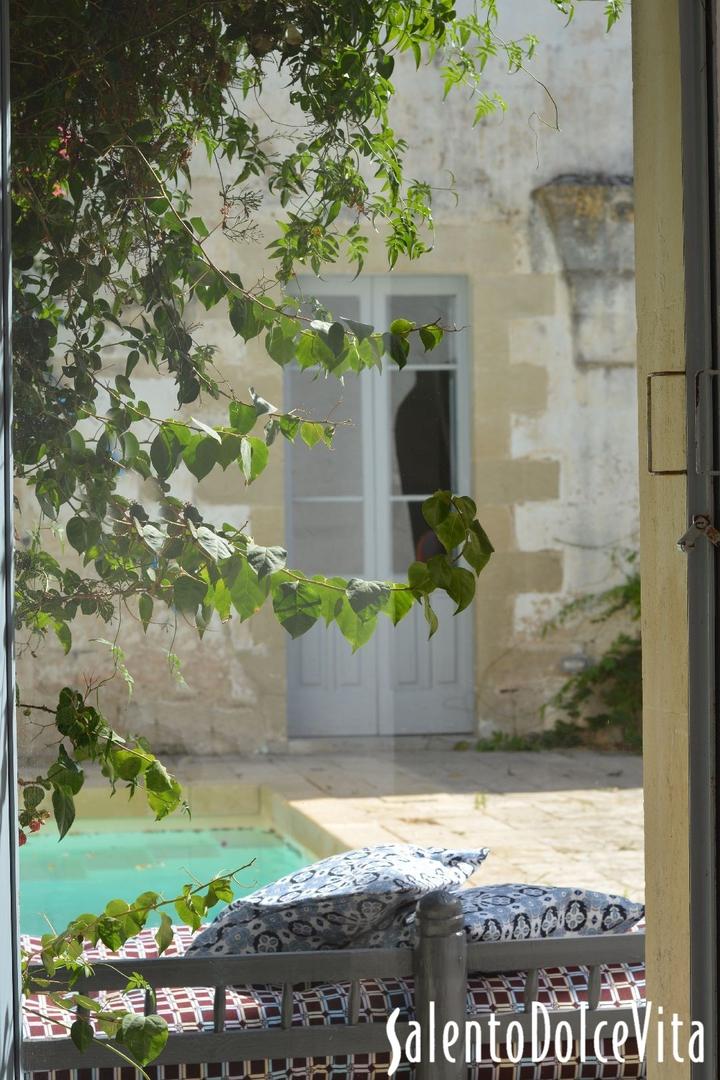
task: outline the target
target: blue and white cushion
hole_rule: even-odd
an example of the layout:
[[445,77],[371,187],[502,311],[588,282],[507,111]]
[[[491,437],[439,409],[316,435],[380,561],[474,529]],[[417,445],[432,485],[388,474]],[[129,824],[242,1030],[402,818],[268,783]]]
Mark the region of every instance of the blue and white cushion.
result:
[[488,849],[461,851],[443,848],[426,848],[399,844],[369,847],[336,855],[295,872],[230,905],[194,940],[187,955],[230,955],[343,948],[353,945],[358,937],[379,928],[390,926],[399,908],[412,908],[421,897],[434,889],[456,887],[466,881],[486,858]]
[[[643,905],[621,896],[578,888],[551,887],[522,884],[502,884],[458,890],[463,907],[465,933],[470,942],[525,940],[550,937],[586,936],[629,931],[644,915]],[[409,947],[414,944],[416,935],[414,907],[410,905],[396,911],[392,924],[374,928],[356,942],[357,947]]]

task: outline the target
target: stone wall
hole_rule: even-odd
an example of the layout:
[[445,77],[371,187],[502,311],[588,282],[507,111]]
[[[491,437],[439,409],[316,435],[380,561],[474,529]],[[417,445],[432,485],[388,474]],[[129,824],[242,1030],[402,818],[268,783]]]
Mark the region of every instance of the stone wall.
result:
[[[438,71],[399,65],[394,123],[410,144],[408,173],[429,179],[435,187],[436,242],[432,253],[418,262],[398,265],[400,273],[465,275],[469,285],[473,399],[472,461],[474,496],[497,552],[481,579],[476,609],[478,730],[526,730],[540,724],[538,708],[558,682],[562,657],[591,648],[592,626],[540,637],[541,626],[570,597],[611,583],[613,552],[636,544],[636,438],[632,259],[632,160],[629,17],[606,37],[600,4],[587,0],[568,28],[550,4],[510,5],[503,35],[534,31],[542,41],[533,75],[488,71],[488,82],[507,98],[508,110],[472,129],[472,104],[459,93],[443,102]],[[187,627],[157,626],[146,637],[127,617],[119,632],[137,688],[129,700],[121,680],[102,691],[112,722],[147,736],[158,749],[217,754],[281,747],[286,739],[284,634],[265,610],[252,624],[212,627],[201,643]],[[184,493],[215,519],[245,520],[258,542],[280,542],[284,534],[283,451],[278,449],[262,479],[250,489],[222,474],[204,479],[200,498],[188,473]],[[21,649],[19,676],[24,698],[52,697],[59,683],[109,669],[108,649],[89,640],[109,633],[91,621],[76,633],[77,648],[66,660],[51,642],[35,657]],[[282,401],[282,373],[255,344],[248,348],[232,334],[222,311],[198,312],[207,340],[220,346],[220,370],[242,393],[251,382],[271,401]],[[263,262],[263,245],[274,237],[273,207],[266,199],[254,242],[230,249],[217,240],[212,254],[252,283],[272,266]],[[197,207],[212,220],[219,208],[217,177],[198,154],[195,165]],[[157,381],[148,378],[139,395],[169,412],[172,406]],[[280,90],[269,88],[262,101],[267,114],[287,119]],[[383,274],[386,262],[380,236],[372,244],[365,270]],[[170,649],[183,657],[184,686],[170,675],[163,655]],[[31,730],[24,725],[25,754],[36,753]],[[454,175],[459,202],[446,190]],[[201,415],[217,420],[210,403]]]

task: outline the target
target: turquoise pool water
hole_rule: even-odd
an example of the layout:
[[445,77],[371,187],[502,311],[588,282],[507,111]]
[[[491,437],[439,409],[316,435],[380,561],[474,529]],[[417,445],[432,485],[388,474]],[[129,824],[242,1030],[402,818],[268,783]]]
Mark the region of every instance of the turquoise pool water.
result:
[[252,866],[237,875],[236,897],[248,894],[255,889],[311,862],[312,856],[272,831],[256,828],[169,831],[70,833],[60,844],[48,825],[46,832],[31,836],[20,852],[20,923],[22,933],[39,934],[49,932],[48,921],[60,932],[74,916],[84,912],[99,913],[110,899],[119,898],[130,901],[150,888],[170,898],[178,895],[183,884],[194,879],[203,884],[221,873],[232,871],[254,860]]

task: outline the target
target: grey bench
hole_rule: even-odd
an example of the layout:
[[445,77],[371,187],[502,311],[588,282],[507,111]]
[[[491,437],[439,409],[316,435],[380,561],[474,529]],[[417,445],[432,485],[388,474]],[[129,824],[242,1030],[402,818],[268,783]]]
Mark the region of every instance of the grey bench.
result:
[[[525,972],[524,1011],[497,1014],[497,1038],[504,1041],[509,1023],[517,1022],[529,1036],[532,1005],[538,994],[538,971],[556,967],[579,966],[587,968],[587,1010],[584,1024],[589,1039],[603,1020],[624,1021],[632,1028],[632,1009],[600,1007],[601,969],[605,964],[643,962],[645,937],[642,933],[469,944],[464,933],[460,901],[451,893],[440,891],[427,895],[418,903],[418,941],[415,949],[373,949],[214,957],[170,957],[147,960],[119,959],[105,965],[96,961],[92,976],[79,980],[73,988],[84,994],[122,990],[131,972],[139,972],[153,988],[215,987],[213,1030],[186,1033],[171,1031],[165,1049],[153,1064],[187,1064],[271,1059],[327,1057],[389,1051],[386,1023],[359,1022],[361,980],[403,977],[414,977],[416,1019],[421,1022],[426,1051],[431,1007],[436,1031],[452,1020],[462,1028],[466,1020],[468,973]],[[282,1025],[261,1030],[226,1029],[225,1007],[227,986],[282,985]],[[69,1038],[26,1039],[23,1044],[23,1067],[26,1072],[119,1065],[118,1058],[97,1042],[81,1053]],[[310,983],[349,983],[346,1023],[311,1027],[292,1026],[294,986]],[[444,1060],[441,1052],[431,1064],[425,1051],[416,1071],[417,1080],[464,1080],[466,1069],[462,1049],[456,1063]],[[574,1035],[580,1032],[580,1013],[566,1009],[549,1010],[549,1026],[552,1033],[561,1021],[569,1024]],[[408,1023],[397,1023],[396,1034],[403,1045],[411,1029]],[[145,998],[145,1013],[155,1010],[154,992],[148,991]]]

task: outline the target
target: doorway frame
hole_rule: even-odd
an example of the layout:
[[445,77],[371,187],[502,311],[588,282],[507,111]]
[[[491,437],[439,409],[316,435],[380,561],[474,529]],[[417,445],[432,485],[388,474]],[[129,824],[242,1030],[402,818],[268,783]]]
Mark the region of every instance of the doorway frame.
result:
[[[703,5],[684,2],[679,5],[682,101],[681,112],[682,137],[687,439],[687,496],[688,522],[698,513],[715,522],[718,503],[718,433],[717,429],[718,385],[716,377],[702,378],[702,373],[718,373],[718,259],[717,212],[718,182],[717,121],[718,95],[716,33],[718,13],[716,0],[707,0]],[[688,551],[688,703],[689,759],[688,765],[690,902],[693,923],[690,941],[690,1015],[705,1025],[706,1061],[692,1065],[693,1080],[717,1077],[719,1055],[717,1004],[718,985],[717,804],[717,709],[718,661],[717,548],[703,538]]]
[[3,558],[0,570],[0,633],[2,637],[0,664],[0,868],[0,959],[0,1075],[8,1080],[19,1080],[21,1073],[20,1051],[21,1041],[18,890],[17,768],[14,700],[13,585],[12,561],[13,557],[12,447],[11,443],[12,403],[11,397],[12,375],[10,337],[12,282],[11,284],[10,131],[9,22],[8,0],[0,0],[0,255],[2,284],[0,294],[0,389],[2,494],[0,501]]
[[[388,362],[381,373],[362,372],[363,477],[365,485],[363,534],[370,557],[365,566],[365,575],[390,580],[399,578],[392,565],[392,508],[396,504],[391,491],[391,442],[387,435],[391,421],[390,366]],[[328,297],[357,296],[360,304],[359,319],[381,329],[389,323],[385,307],[388,297],[453,295],[457,328],[467,330],[470,323],[471,283],[467,274],[435,273],[386,273],[369,271],[358,279],[347,273],[329,274],[321,279],[298,274],[298,295],[321,300]],[[454,731],[421,732],[397,732],[394,720],[390,636],[392,629],[387,619],[381,619],[372,640],[362,648],[364,653],[373,652],[376,677],[375,696],[376,729],[374,734],[358,734],[359,738],[424,737],[473,734],[476,723],[476,699],[477,641],[472,610],[459,616],[467,621],[470,644],[467,656],[459,656],[460,680],[467,684],[464,692],[473,704],[467,707],[474,719],[468,727],[461,725]],[[460,336],[459,354],[451,369],[455,377],[454,489],[463,493],[473,493],[473,359],[471,339],[468,333]],[[293,491],[291,454],[286,452],[283,473],[286,545],[293,534]],[[330,731],[301,733],[291,729],[289,711],[286,707],[288,739],[353,737]],[[449,365],[434,363],[430,352],[428,365],[407,365],[403,370],[449,370]],[[291,675],[294,666],[288,645],[286,666],[288,702],[293,691]],[[283,398],[287,406],[288,371],[286,367]],[[367,488],[377,488],[377,496],[367,498]],[[447,618],[452,617],[449,604]]]
[[[646,896],[647,912],[646,984],[648,1001],[679,1017],[688,1033],[691,1019],[705,1024],[705,1061],[658,1059],[651,1044],[648,1055],[648,1079],[715,1080],[718,1074],[717,827],[717,553],[701,533],[684,555],[676,549],[695,514],[717,512],[716,478],[696,469],[696,442],[710,470],[720,462],[717,432],[717,378],[698,379],[699,371],[718,369],[716,316],[717,238],[715,234],[717,163],[714,150],[717,58],[714,42],[717,0],[635,0],[632,6],[636,209],[636,278],[638,331],[644,731]],[[645,382],[658,373],[679,377],[664,379],[664,404],[653,407],[652,426]],[[649,469],[650,435],[663,452],[662,476]]]

